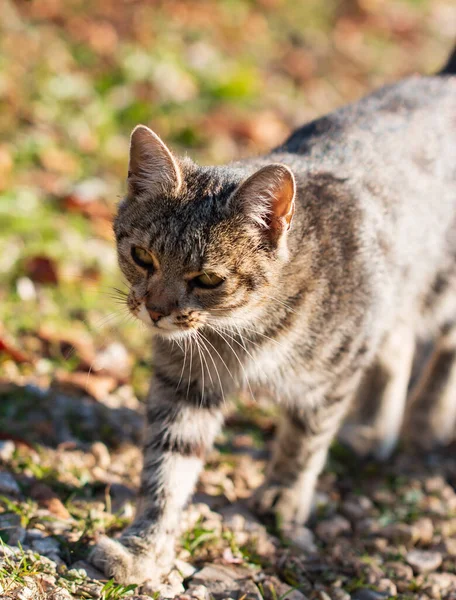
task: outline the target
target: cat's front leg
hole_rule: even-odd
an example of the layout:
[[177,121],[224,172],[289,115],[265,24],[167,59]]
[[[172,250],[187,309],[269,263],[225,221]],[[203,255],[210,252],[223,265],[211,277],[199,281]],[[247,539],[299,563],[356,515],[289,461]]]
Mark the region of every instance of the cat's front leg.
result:
[[322,398],[320,403],[288,409],[284,409],[276,437],[273,455],[269,466],[265,483],[257,491],[251,501],[254,510],[261,515],[275,514],[279,525],[286,534],[296,525],[303,524],[310,514],[316,482],[319,475],[324,466],[330,444],[340,426],[351,400],[352,394],[346,392],[341,395],[337,393],[326,399]]
[[204,397],[195,384],[177,386],[174,380],[157,374],[152,384],[148,409],[148,421],[144,451],[144,461],[139,503],[136,518],[117,540],[102,537],[90,555],[91,561],[107,575],[120,583],[133,583],[140,584],[147,581],[156,586],[170,569],[173,563],[175,537],[179,530],[181,511],[192,491],[202,466],[206,450],[211,447],[214,439],[222,423],[222,415],[219,409],[220,400],[206,391]]

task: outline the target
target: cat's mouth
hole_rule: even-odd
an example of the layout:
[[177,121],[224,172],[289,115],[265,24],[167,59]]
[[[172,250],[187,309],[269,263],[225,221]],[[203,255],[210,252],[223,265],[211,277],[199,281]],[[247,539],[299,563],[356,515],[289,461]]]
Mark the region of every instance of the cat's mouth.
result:
[[184,316],[180,315],[171,315],[163,317],[155,321],[152,319],[144,304],[143,304],[134,312],[135,316],[143,322],[157,334],[166,337],[181,337],[193,333],[203,325],[205,321],[201,314],[193,314]]

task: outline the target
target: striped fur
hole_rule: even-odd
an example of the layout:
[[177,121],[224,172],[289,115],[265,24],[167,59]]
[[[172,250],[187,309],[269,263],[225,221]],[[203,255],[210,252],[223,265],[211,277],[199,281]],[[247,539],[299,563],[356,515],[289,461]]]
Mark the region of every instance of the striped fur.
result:
[[[266,156],[221,167],[199,167],[187,159],[175,158],[156,135],[143,128],[134,130],[129,192],[120,206],[115,224],[119,264],[130,286],[127,303],[132,313],[149,325],[154,335],[154,374],[149,399],[143,473],[137,517],[117,542],[103,538],[91,554],[93,563],[121,582],[158,581],[170,566],[181,513],[220,426],[226,398],[243,387],[268,389],[284,410],[266,483],[252,501],[260,513],[277,511],[285,528],[304,522],[309,514],[315,483],[326,459],[328,449],[354,399],[375,408],[368,425],[351,427],[351,443],[367,438],[367,450],[385,459],[393,449],[400,432],[416,339],[444,336],[435,365],[438,373],[431,429],[432,436],[446,442],[450,434],[441,423],[444,411],[456,421],[456,410],[446,387],[455,380],[456,362],[452,332],[456,322],[456,80],[449,76],[411,78],[297,130],[284,144]],[[139,246],[154,256],[156,270],[144,271],[132,258],[131,246]],[[217,274],[224,281],[212,290],[198,287],[196,276],[209,273]]]

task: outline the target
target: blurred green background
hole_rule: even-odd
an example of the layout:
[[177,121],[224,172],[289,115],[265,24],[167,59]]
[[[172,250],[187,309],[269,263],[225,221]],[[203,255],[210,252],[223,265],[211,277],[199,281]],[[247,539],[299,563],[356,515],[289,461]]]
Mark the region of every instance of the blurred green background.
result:
[[283,140],[292,128],[357,98],[384,83],[413,72],[432,73],[442,65],[452,45],[456,19],[455,0],[211,0],[187,1],[81,0],[0,1],[0,377],[12,382],[32,378],[44,385],[57,374],[87,371],[96,350],[119,340],[128,353],[140,357],[132,371],[136,392],[144,392],[148,348],[138,324],[131,323],[110,292],[110,285],[122,286],[116,266],[110,223],[115,204],[124,191],[130,129],[141,121],[156,130],[174,149],[204,163],[220,163],[268,149]]

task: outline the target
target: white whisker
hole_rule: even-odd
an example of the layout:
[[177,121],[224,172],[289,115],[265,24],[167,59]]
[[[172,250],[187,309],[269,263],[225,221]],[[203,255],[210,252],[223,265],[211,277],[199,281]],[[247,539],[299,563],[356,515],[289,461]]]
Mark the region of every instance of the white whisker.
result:
[[[250,384],[244,365],[238,356],[235,350],[226,338],[224,334],[218,329],[208,324],[211,329],[221,337],[231,350],[233,354],[238,362],[244,375],[245,380],[249,389],[252,398],[256,401],[252,390]],[[238,345],[242,347],[239,343]]]
[[[224,403],[226,403],[225,399],[225,395],[222,384],[218,369],[214,359],[208,349],[206,343],[208,341],[203,335],[200,331],[199,333],[200,337],[200,340],[206,350],[208,354],[208,355],[212,361],[218,380]],[[197,334],[198,336],[198,331]]]

